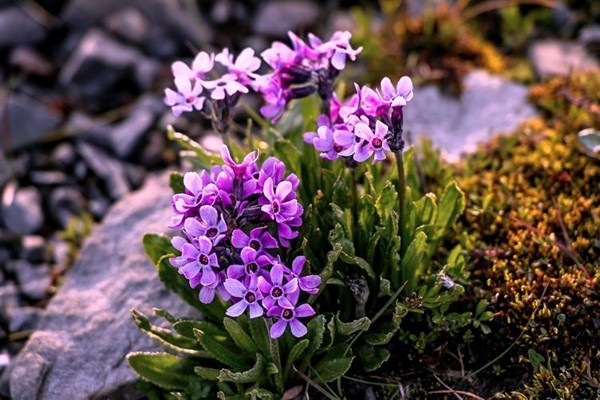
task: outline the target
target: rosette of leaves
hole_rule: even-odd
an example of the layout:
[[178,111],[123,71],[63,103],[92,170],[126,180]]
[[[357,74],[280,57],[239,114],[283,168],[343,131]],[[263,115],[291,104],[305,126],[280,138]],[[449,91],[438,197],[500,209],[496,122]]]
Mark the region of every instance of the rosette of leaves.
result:
[[[152,324],[148,317],[134,310],[134,319],[141,329],[168,349],[171,353],[135,353],[129,355],[129,363],[146,383],[146,391],[158,397],[197,398],[293,398],[307,383],[331,398],[343,395],[338,385],[337,393],[328,385],[351,371],[362,373],[378,370],[390,357],[392,344],[412,329],[411,325],[402,326],[402,321],[409,315],[424,321],[423,326],[444,326],[443,332],[475,323],[484,329],[488,315],[483,304],[466,316],[451,311],[451,304],[463,291],[462,285],[466,283],[465,256],[461,248],[445,249],[441,244],[465,206],[464,194],[453,181],[445,185],[438,195],[422,192],[414,151],[410,149],[405,155],[407,196],[404,221],[400,219],[397,188],[400,182],[396,169],[389,163],[359,166],[351,171],[342,161],[332,162],[321,159],[311,146],[303,146],[302,133],[313,128],[318,105],[314,98],[298,101],[276,127],[277,135],[274,139],[265,132],[266,142],[249,136],[246,144],[249,149],[259,148],[264,156],[274,155],[301,179],[297,197],[305,208],[304,222],[299,239],[294,242],[288,257],[303,253],[308,260],[307,273],[319,274],[323,281],[318,294],[308,300],[318,314],[307,324],[308,334],[298,340],[287,332],[278,340],[269,339],[268,320],[225,317],[225,305],[216,301],[208,305],[200,304],[197,294],[167,261],[176,254],[166,236],[149,234],[144,237],[144,247],[154,262],[164,284],[202,312],[203,321],[175,317],[160,309],[155,313],[172,326],[168,329]],[[169,130],[168,135],[183,147],[183,154],[200,168],[208,168],[219,160],[185,135]],[[439,162],[433,157],[421,164],[426,173],[447,177]],[[176,193],[183,190],[182,175],[172,174],[171,187]],[[245,154],[241,147],[232,141],[230,147],[235,157]]]

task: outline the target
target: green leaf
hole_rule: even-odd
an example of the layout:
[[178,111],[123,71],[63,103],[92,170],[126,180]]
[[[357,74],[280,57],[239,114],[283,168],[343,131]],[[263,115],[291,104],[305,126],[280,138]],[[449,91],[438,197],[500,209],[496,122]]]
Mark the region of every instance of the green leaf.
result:
[[384,221],[388,219],[392,211],[397,206],[398,202],[397,196],[398,196],[397,192],[393,184],[388,180],[385,185],[375,203],[375,208],[379,216],[380,220]]
[[327,254],[327,263],[325,267],[319,275],[320,275],[322,283],[320,290],[321,291],[324,289],[329,279],[333,275],[334,269],[334,265],[339,258],[342,251],[342,246],[339,242],[332,245],[332,249]]
[[169,254],[173,254],[177,251],[173,247],[171,243],[171,239],[167,236],[163,234],[148,233],[143,236],[142,241],[143,247],[146,253],[150,258],[155,265],[157,265],[163,256]]
[[366,372],[370,372],[374,371],[378,369],[390,358],[391,354],[387,349],[379,347],[365,346],[360,346],[357,352],[361,362],[360,365]]
[[338,315],[335,315],[336,332],[343,336],[349,336],[357,332],[362,331],[366,331],[369,329],[371,322],[368,317],[363,317],[359,319],[355,320],[351,322],[343,322],[339,319]]
[[228,369],[221,369],[221,370],[218,376],[219,381],[225,382],[244,383],[250,383],[262,381],[265,376],[264,372],[265,364],[265,360],[262,354],[256,352],[256,361],[253,367],[245,371],[241,372],[235,372]]
[[132,309],[131,311],[136,325],[150,337],[158,343],[170,349],[186,355],[201,357],[208,357],[213,358],[207,353],[197,349],[198,346],[195,340],[174,333],[170,330],[153,325],[147,317],[139,311]]
[[269,334],[264,318],[254,318],[248,320],[248,322],[252,338],[256,344],[259,350],[263,355],[268,356],[270,355],[270,338]]
[[254,354],[258,352],[258,348],[256,344],[252,339],[242,328],[236,321],[230,318],[224,317],[223,324],[232,339],[236,344],[239,348],[249,353]]
[[214,336],[207,332],[196,329],[194,329],[194,333],[198,341],[204,349],[213,355],[218,360],[224,364],[234,369],[243,371],[248,368],[248,357],[247,357],[237,349],[233,343],[217,336]]
[[187,388],[190,382],[195,378],[193,370],[194,366],[194,362],[188,359],[181,358],[167,353],[134,352],[127,355],[128,362],[132,369],[143,379],[164,389],[171,390],[182,390]]
[[538,370],[543,362],[545,361],[545,358],[534,350],[529,348],[528,352],[528,356],[530,363],[531,363],[534,370]]
[[316,383],[325,383],[330,382],[339,378],[345,374],[349,370],[353,360],[354,360],[354,356],[350,357],[346,357],[330,359],[325,359],[320,362],[314,367],[315,378]]
[[301,167],[300,163],[302,154],[300,150],[290,141],[286,139],[278,139],[274,145],[274,152],[275,156],[285,163],[287,168],[298,175],[301,173]]
[[363,334],[363,337],[366,342],[373,346],[378,346],[387,344],[391,340],[398,329],[398,325],[390,321],[382,324],[378,325],[375,331],[372,330]]
[[201,145],[182,133],[174,131],[173,127],[169,125],[167,128],[167,135],[169,139],[175,141],[184,148],[192,152],[195,160],[199,165],[201,167],[205,169],[210,169],[215,164],[221,162],[220,156],[207,152]]
[[183,174],[182,174],[178,172],[172,172],[170,175],[169,180],[169,184],[174,194],[183,193],[185,192],[184,180],[183,179]]
[[309,345],[306,350],[306,358],[309,358],[318,351],[323,341],[323,337],[325,330],[325,316],[321,314],[313,318],[307,325],[307,331],[308,329],[307,338],[309,341]]
[[174,329],[180,334],[187,337],[191,338],[195,340],[196,337],[194,331],[196,329],[210,334],[214,336],[219,336],[222,338],[227,338],[227,334],[226,331],[216,324],[211,322],[194,319],[181,319],[173,325]]
[[423,232],[419,232],[409,245],[401,262],[402,280],[407,282],[406,289],[409,292],[415,289],[417,285],[419,277],[423,270],[422,261],[427,253],[428,246],[427,241],[427,235]]
[[438,208],[438,213],[437,224],[440,228],[440,232],[443,234],[456,220],[464,210],[466,202],[464,193],[454,181],[447,185],[441,197]]
[[246,391],[245,396],[249,397],[252,399],[257,398],[255,399],[270,400],[275,400],[276,398],[275,394],[263,388],[256,387],[250,389]]
[[194,367],[194,372],[203,379],[205,380],[212,381],[219,381],[219,377],[220,369],[215,368],[211,368],[199,366],[195,366],[197,367]]
[[[293,363],[299,358],[300,358],[308,347],[310,342],[308,339],[302,339],[295,344],[289,352],[287,359],[285,363],[284,372],[284,377],[290,376],[291,371]],[[305,357],[308,358],[310,357]]]
[[156,316],[159,317],[163,318],[170,323],[173,324],[179,321],[180,319],[175,317],[167,311],[163,309],[157,308],[153,308],[153,311]]

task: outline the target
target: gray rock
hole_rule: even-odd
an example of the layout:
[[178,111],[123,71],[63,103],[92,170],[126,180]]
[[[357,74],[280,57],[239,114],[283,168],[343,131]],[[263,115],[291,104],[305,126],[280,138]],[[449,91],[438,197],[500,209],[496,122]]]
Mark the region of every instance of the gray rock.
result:
[[15,310],[12,314],[11,319],[9,323],[9,332],[27,331],[31,331],[35,330],[38,324],[42,311],[40,308],[34,307],[20,307]]
[[203,44],[211,41],[213,36],[209,23],[201,15],[194,15],[187,9],[183,7],[181,2],[168,0],[130,0],[126,2],[119,0],[90,1],[86,0],[71,0],[63,10],[61,18],[67,25],[83,30],[88,29],[102,19],[120,9],[129,9],[133,8],[139,10],[149,22],[151,26],[161,26],[162,36],[174,36],[178,42],[183,43],[190,41],[199,47]]
[[13,282],[9,281],[2,286],[0,286],[0,321],[8,322],[14,311],[16,309],[19,307],[19,300],[18,289]]
[[20,254],[20,258],[36,263],[45,261],[46,255],[46,242],[44,237],[37,235],[27,235],[22,238],[21,245]]
[[151,314],[151,307],[162,307],[179,316],[197,315],[192,309],[162,286],[151,263],[144,254],[140,242],[143,232],[164,230],[170,212],[167,177],[163,175],[159,178],[152,178],[143,190],[127,196],[114,206],[99,229],[86,243],[77,261],[57,295],[52,298],[38,327],[14,363],[10,381],[11,395],[14,400],[43,399],[135,398],[131,390],[136,379],[124,358],[129,351],[158,350],[157,345],[138,331],[130,315],[130,308],[140,309],[144,313]]
[[284,1],[275,1],[261,2],[254,18],[252,25],[254,31],[259,34],[276,37],[285,37],[288,31],[298,32],[314,25],[316,21],[320,16],[320,7],[311,1],[286,0]]
[[11,232],[18,235],[25,235],[33,233],[42,227],[44,220],[41,203],[41,196],[39,191],[34,186],[22,188],[17,190],[12,201],[8,204],[3,204],[2,211],[2,217],[5,227]]
[[29,262],[25,260],[15,260],[11,262],[22,294],[33,300],[42,300],[48,297],[48,290],[52,282],[50,270],[48,266],[43,264],[37,265],[33,265]]
[[0,107],[0,120],[6,121],[5,111],[8,111],[8,125],[0,124],[0,149],[17,150],[30,145],[38,143],[46,139],[53,130],[56,129],[62,120],[62,116],[57,112],[50,109],[47,106],[28,96],[17,94],[11,94],[8,100],[7,107]]
[[115,40],[98,29],[91,29],[82,39],[62,70],[59,76],[59,81],[64,87],[72,102],[82,102],[87,109],[93,111],[100,111],[121,105],[129,98],[125,86],[128,81],[132,79],[134,67],[138,60],[143,59],[144,55],[137,49],[121,43]]
[[51,156],[53,161],[59,166],[63,168],[66,168],[70,166],[74,163],[76,155],[73,145],[67,142],[63,142],[55,147],[53,151]]
[[30,179],[33,184],[37,186],[49,186],[64,185],[68,183],[70,179],[65,173],[58,171],[33,171],[30,175]]
[[155,112],[151,109],[152,105],[146,102],[142,103],[138,103],[130,115],[124,120],[113,126],[109,136],[110,142],[115,153],[122,158],[128,158],[138,147],[141,141],[152,126],[156,118]]
[[140,60],[135,66],[134,75],[135,81],[137,85],[142,92],[146,92],[153,88],[156,85],[162,66],[159,62],[153,59],[145,58]]
[[592,70],[600,68],[600,64],[597,59],[588,53],[582,43],[560,41],[560,40],[549,39],[535,42],[531,45],[528,51],[528,56],[532,64],[537,75],[542,78],[558,75],[566,76],[575,70]]
[[76,189],[72,187],[65,186],[63,187],[59,187],[53,190],[50,196],[49,205],[50,212],[54,219],[60,224],[62,228],[65,228],[73,217],[80,215],[83,211],[85,207],[85,200],[82,194]]
[[592,53],[599,57],[600,53],[600,25],[591,25],[593,26],[588,26],[581,29],[578,40]]
[[19,6],[0,9],[0,48],[10,47],[27,44],[33,44],[41,41],[46,35],[46,28],[41,25],[25,12],[23,8]]
[[82,140],[103,147],[109,147],[108,138],[110,129],[110,125],[106,122],[95,118],[86,113],[78,111],[74,111],[67,119],[64,127],[65,131],[72,135],[75,135],[77,141]]
[[467,75],[464,81],[465,90],[461,97],[457,99],[443,95],[437,86],[428,86],[415,89],[415,96],[404,109],[404,128],[414,135],[424,135],[432,140],[433,144],[441,149],[447,159],[455,160],[464,152],[475,151],[477,143],[488,140],[496,133],[507,132],[514,129],[522,122],[536,114],[535,110],[527,101],[527,88],[522,85],[510,82],[482,71],[476,71]]
[[71,251],[69,243],[62,239],[55,237],[51,241],[51,249],[53,270],[55,273],[60,274],[65,272],[71,261]]
[[123,164],[100,149],[84,142],[78,142],[77,147],[78,151],[95,175],[104,181],[109,195],[114,199],[118,199],[130,191]]
[[105,25],[109,31],[135,44],[142,44],[147,38],[149,30],[149,22],[141,12],[141,11],[135,8],[124,8],[113,13],[106,17]]
[[9,57],[9,63],[20,68],[24,72],[27,74],[49,77],[54,71],[54,67],[52,63],[48,61],[45,57],[31,47],[21,46],[12,50]]

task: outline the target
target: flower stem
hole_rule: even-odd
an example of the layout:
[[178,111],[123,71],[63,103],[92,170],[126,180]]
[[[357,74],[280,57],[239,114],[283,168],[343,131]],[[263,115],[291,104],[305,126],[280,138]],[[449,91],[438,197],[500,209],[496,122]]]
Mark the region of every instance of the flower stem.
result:
[[401,231],[405,223],[404,218],[404,214],[406,199],[406,178],[405,173],[403,152],[404,151],[400,150],[395,153],[396,157],[398,172],[398,176],[399,186],[398,190],[399,204],[399,224]]
[[280,355],[278,343],[277,339],[272,338],[269,333],[272,322],[270,319],[265,319],[265,321],[269,338],[271,358],[273,362],[277,367],[278,371],[275,375],[275,382],[277,389],[280,393],[284,392],[283,370]]

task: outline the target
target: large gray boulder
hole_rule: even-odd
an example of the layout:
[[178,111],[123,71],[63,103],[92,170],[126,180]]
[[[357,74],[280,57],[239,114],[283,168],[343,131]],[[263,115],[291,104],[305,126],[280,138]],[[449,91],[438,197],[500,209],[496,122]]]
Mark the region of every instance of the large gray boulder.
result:
[[527,101],[527,86],[508,81],[501,77],[491,75],[483,71],[475,71],[468,74],[463,81],[465,89],[459,99],[441,94],[440,88],[434,85],[416,88],[414,98],[409,102],[404,111],[405,130],[410,131],[414,136],[423,135],[429,138],[435,146],[441,149],[446,159],[456,161],[461,153],[474,151],[478,143],[488,141],[494,134],[513,131],[521,123],[538,113]]
[[130,309],[135,308],[150,315],[152,307],[164,308],[179,316],[197,315],[176,296],[166,290],[158,278],[153,266],[143,252],[140,239],[144,233],[165,231],[170,211],[168,181],[166,175],[151,178],[142,190],[126,196],[112,208],[99,228],[86,243],[76,264],[57,294],[49,304],[38,327],[13,365],[10,381],[11,394],[14,400],[42,399],[46,400],[120,398],[132,399],[139,396],[134,387],[136,379],[125,358],[129,351],[157,350],[158,346],[137,329],[130,314]]

